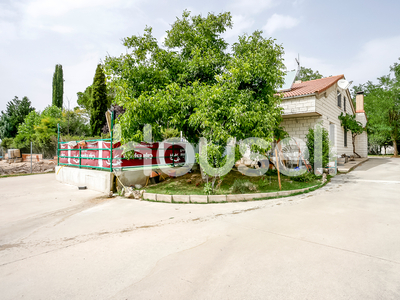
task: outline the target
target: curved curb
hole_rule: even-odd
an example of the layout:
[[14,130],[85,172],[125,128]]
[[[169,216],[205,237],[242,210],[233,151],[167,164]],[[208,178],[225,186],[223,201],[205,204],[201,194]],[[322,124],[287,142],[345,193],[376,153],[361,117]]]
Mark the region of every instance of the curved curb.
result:
[[294,190],[265,193],[245,194],[219,195],[170,195],[150,193],[144,193],[142,199],[151,201],[171,203],[203,203],[201,204],[210,203],[215,203],[236,202],[243,201],[260,200],[273,198],[306,192],[317,187],[322,187],[325,184],[317,185],[306,188]]

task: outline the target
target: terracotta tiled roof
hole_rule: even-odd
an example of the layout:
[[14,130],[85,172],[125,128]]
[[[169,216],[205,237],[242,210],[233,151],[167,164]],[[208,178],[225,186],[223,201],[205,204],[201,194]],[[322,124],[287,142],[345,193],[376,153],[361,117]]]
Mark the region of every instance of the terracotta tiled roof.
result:
[[336,83],[339,80],[344,78],[344,75],[336,75],[338,76],[333,76],[309,81],[298,83],[293,84],[292,89],[287,92],[283,92],[284,98],[307,95],[316,93],[320,93],[326,90]]

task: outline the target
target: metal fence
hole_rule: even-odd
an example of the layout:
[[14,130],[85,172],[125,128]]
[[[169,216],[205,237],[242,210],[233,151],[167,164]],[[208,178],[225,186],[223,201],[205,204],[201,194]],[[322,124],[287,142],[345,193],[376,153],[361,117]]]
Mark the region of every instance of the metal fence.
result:
[[68,166],[82,168],[89,168],[113,172],[114,169],[119,170],[129,170],[149,168],[156,168],[173,167],[184,164],[186,159],[185,147],[180,143],[167,142],[155,143],[148,143],[136,144],[133,148],[132,157],[128,158],[124,157],[124,153],[119,143],[113,143],[113,134],[111,129],[110,133],[110,138],[78,141],[68,141],[64,142],[60,141],[60,131],[58,126],[57,163],[59,166]]

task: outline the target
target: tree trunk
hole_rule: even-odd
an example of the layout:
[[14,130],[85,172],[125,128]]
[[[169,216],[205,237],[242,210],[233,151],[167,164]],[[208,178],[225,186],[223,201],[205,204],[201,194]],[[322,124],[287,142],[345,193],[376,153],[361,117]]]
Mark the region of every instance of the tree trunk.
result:
[[353,153],[359,157],[357,158],[361,158],[361,157],[357,152],[356,154],[355,147],[355,139],[356,135],[352,135],[353,150]]
[[394,154],[394,157],[398,157],[398,152],[396,139],[393,139]]

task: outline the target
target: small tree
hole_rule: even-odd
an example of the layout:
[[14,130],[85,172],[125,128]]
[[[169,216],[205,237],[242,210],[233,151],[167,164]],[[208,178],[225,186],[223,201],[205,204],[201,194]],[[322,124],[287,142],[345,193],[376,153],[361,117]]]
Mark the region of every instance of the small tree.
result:
[[91,85],[87,87],[84,92],[78,92],[77,95],[77,102],[79,106],[80,107],[86,110],[87,113],[90,114],[91,107],[93,100],[93,94],[92,85]]
[[62,65],[58,64],[55,67],[55,71],[53,75],[53,79],[52,86],[53,87],[52,94],[52,105],[62,108],[63,104],[63,84],[64,86],[63,74]]
[[[309,162],[313,169],[314,169],[314,162],[319,160],[320,161],[321,161],[320,154],[315,152],[316,145],[315,144],[315,132],[314,128],[309,128],[309,130],[306,136],[307,141],[306,144],[309,154]],[[320,128],[322,129],[322,167],[323,167],[327,166],[330,160],[330,152],[331,150],[328,131],[324,128]]]
[[101,135],[102,128],[105,122],[105,113],[108,108],[108,103],[106,82],[105,75],[102,68],[102,64],[98,64],[94,78],[92,89],[92,102],[90,106],[90,124],[92,132],[92,135]]
[[19,125],[24,122],[25,117],[35,109],[31,105],[31,101],[25,96],[21,101],[16,95],[13,100],[8,102],[6,108],[5,112],[1,111],[0,122],[0,139],[7,137],[14,138],[17,134]]
[[307,81],[324,78],[323,77],[323,75],[321,75],[318,71],[314,71],[310,68],[301,67],[299,73],[296,78],[296,80]]
[[341,126],[345,128],[345,130],[350,130],[352,138],[353,148],[353,153],[357,155],[358,157],[362,157],[355,151],[355,140],[356,136],[362,134],[365,129],[360,122],[357,121],[355,115],[348,115],[350,114],[343,115],[343,113],[340,113],[342,114],[338,117],[341,122]]

